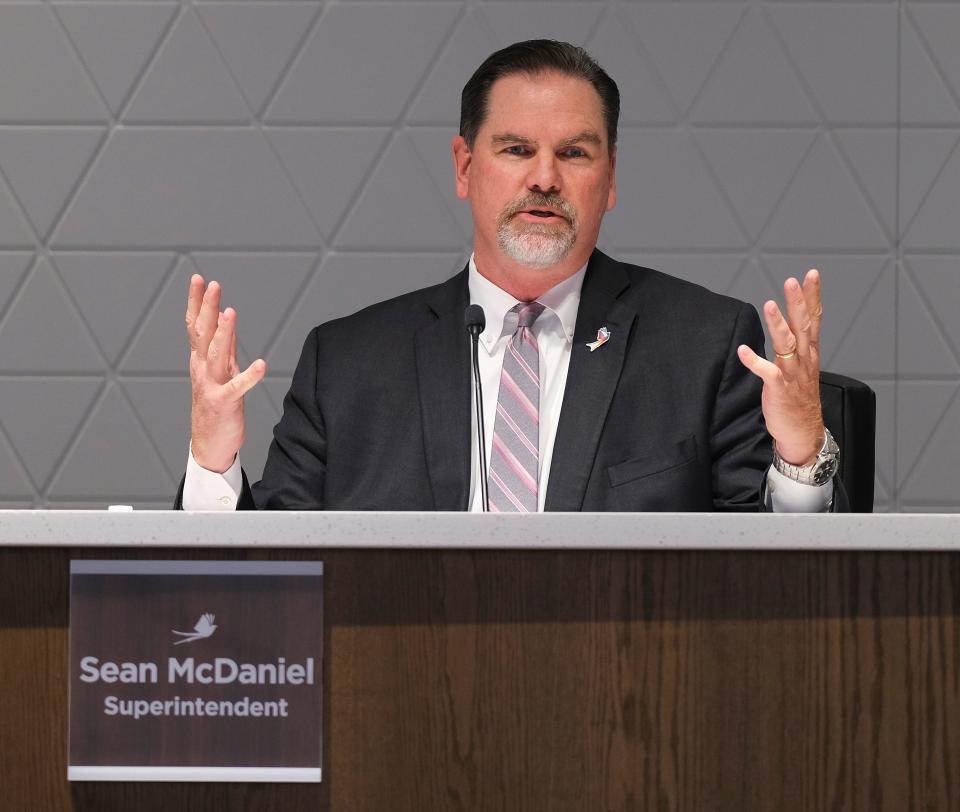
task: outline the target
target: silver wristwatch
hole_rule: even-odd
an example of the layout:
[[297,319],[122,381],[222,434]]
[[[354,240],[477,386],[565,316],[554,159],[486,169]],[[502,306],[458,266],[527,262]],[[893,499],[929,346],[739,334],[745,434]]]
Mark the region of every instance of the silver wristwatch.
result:
[[806,465],[800,466],[788,463],[781,458],[777,450],[776,442],[773,443],[773,464],[776,470],[787,477],[802,484],[821,486],[825,484],[835,476],[839,465],[839,447],[829,430],[824,427],[824,441],[814,461]]

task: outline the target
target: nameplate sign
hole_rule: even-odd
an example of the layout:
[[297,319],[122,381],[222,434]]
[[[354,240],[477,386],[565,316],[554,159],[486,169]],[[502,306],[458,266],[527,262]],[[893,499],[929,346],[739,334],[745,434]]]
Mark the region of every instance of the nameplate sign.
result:
[[69,781],[240,781],[317,782],[321,780],[322,716],[323,564],[316,562],[120,561],[71,561],[70,636]]

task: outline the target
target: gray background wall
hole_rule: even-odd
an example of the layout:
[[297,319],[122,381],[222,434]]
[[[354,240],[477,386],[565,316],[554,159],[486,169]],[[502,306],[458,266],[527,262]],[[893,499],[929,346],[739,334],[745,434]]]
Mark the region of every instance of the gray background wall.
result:
[[879,396],[877,507],[884,510],[956,510],[960,368],[960,222],[960,2],[829,1],[419,2],[0,2],[0,506],[97,507],[112,501],[166,507],[184,464],[190,422],[183,315],[187,277],[196,269],[225,283],[226,303],[238,307],[242,357],[267,357],[269,378],[249,399],[250,437],[242,458],[257,474],[302,340],[313,324],[451,274],[467,256],[471,221],[453,192],[448,143],[458,118],[459,87],[485,55],[512,40],[544,35],[585,44],[618,80],[623,96],[618,208],[606,220],[602,248],[757,303],[777,294],[782,279],[814,265],[824,272],[826,293],[825,367],[870,381]]

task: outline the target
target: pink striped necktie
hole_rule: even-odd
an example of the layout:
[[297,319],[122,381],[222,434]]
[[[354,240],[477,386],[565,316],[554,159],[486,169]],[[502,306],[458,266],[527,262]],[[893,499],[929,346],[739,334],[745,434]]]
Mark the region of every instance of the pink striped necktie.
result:
[[510,312],[518,314],[518,326],[505,351],[501,375],[488,476],[489,507],[491,512],[537,512],[538,506],[540,377],[538,344],[531,328],[545,307],[537,302],[525,302],[515,306]]

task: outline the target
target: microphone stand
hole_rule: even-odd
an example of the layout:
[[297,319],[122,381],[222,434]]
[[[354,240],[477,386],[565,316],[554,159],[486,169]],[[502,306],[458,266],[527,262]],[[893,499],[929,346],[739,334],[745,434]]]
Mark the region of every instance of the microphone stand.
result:
[[485,316],[482,309],[479,305],[470,305],[467,309],[465,315],[466,326],[472,340],[472,368],[474,379],[475,409],[477,417],[477,433],[479,468],[479,478],[483,512],[489,512],[489,499],[487,479],[487,469],[485,445],[485,431],[481,380],[479,372],[479,361],[478,354],[479,336],[485,326]]

